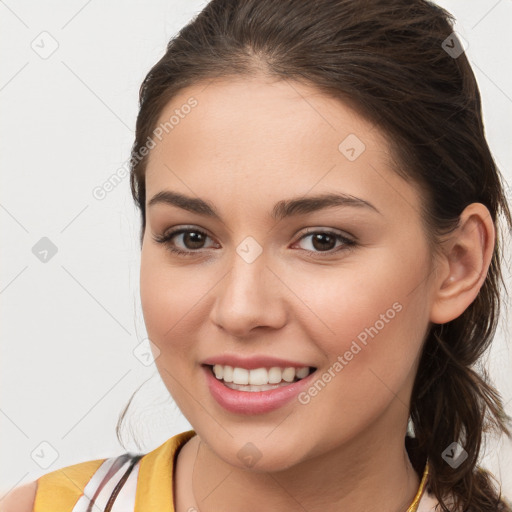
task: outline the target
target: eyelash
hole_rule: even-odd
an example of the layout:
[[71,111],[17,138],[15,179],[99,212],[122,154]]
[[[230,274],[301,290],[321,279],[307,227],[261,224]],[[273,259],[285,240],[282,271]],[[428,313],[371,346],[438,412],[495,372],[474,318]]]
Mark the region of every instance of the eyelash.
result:
[[[184,256],[195,256],[203,250],[182,250],[171,245],[171,239],[180,234],[191,232],[198,233],[207,237],[210,238],[207,233],[199,229],[193,228],[180,228],[161,235],[152,235],[155,242],[166,245],[166,249],[176,254]],[[340,248],[327,251],[314,251],[304,250],[310,253],[313,258],[322,258],[327,257],[342,251],[349,251],[353,249],[357,246],[357,242],[333,231],[327,230],[309,230],[304,235],[299,238],[298,242],[299,242],[308,236],[315,234],[326,234],[334,236],[336,240],[340,241],[345,245]]]

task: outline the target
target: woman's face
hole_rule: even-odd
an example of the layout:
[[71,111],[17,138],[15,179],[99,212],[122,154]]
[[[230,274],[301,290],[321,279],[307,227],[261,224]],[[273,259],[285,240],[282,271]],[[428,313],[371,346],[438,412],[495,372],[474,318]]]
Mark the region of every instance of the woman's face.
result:
[[[420,197],[417,190],[394,173],[387,162],[390,153],[380,131],[342,103],[301,84],[254,78],[204,83],[183,90],[163,111],[153,141],[146,176],[146,224],[141,259],[141,300],[148,336],[155,346],[156,365],[167,388],[201,439],[224,461],[239,467],[252,466],[247,460],[257,460],[256,468],[268,471],[285,468],[345,445],[371,452],[373,443],[386,443],[405,434],[410,396],[421,346],[431,318],[430,255],[420,219]],[[213,376],[205,361],[238,367],[233,373],[243,382],[250,369],[280,367],[315,367],[315,372],[291,387],[280,387],[278,392],[234,391]],[[176,205],[163,192],[186,196],[197,211]],[[311,200],[329,194],[350,198],[338,204]],[[189,230],[160,243],[154,240],[182,227]],[[265,378],[265,371],[257,370],[251,378]],[[187,256],[171,252],[170,247],[187,252]],[[254,360],[265,356],[284,361]],[[223,356],[240,357],[235,362]]]

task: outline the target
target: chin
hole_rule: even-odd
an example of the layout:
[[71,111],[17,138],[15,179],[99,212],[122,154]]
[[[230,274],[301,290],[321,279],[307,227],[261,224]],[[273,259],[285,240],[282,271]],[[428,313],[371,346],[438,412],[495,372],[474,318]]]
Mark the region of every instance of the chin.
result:
[[[294,444],[284,445],[280,442],[278,446],[263,436],[261,440],[245,441],[242,439],[251,439],[246,435],[238,437],[236,435],[227,443],[208,443],[207,439],[205,440],[212,451],[227,464],[234,467],[257,473],[274,472],[284,471],[302,462],[305,455],[297,451],[299,447]],[[269,430],[266,428],[264,436],[268,435]],[[256,435],[253,439],[257,439]]]

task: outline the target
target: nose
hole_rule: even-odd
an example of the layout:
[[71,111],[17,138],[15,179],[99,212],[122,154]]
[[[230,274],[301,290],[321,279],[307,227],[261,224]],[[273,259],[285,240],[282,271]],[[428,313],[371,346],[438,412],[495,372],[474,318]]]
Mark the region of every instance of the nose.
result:
[[210,318],[215,325],[234,337],[249,337],[256,328],[280,329],[286,323],[287,315],[285,303],[286,296],[285,294],[286,288],[275,271],[270,268],[264,254],[260,254],[254,261],[249,262],[235,252],[231,263],[231,266],[225,275],[214,289],[215,300],[211,311]]

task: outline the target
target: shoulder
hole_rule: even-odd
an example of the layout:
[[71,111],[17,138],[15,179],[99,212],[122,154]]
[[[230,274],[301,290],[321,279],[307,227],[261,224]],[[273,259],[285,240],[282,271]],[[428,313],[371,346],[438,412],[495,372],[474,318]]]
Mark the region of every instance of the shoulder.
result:
[[[0,498],[0,512],[70,512],[77,506],[87,505],[90,495],[94,504],[106,504],[110,500],[112,491],[118,491],[116,495],[120,501],[132,504],[137,493],[139,501],[164,499],[171,490],[168,489],[168,482],[173,470],[174,460],[179,449],[196,433],[192,430],[174,436],[152,451],[144,455],[127,453],[113,457],[82,462],[52,471],[41,476],[37,480],[14,489]],[[172,493],[167,497],[172,501]],[[142,483],[139,489],[139,479]]]
[[[38,478],[36,482],[35,493],[33,500],[33,508],[38,512],[66,512],[71,511],[76,503],[84,493],[84,490],[93,476],[99,472],[100,468],[104,468],[110,459],[98,459],[83,462],[64,467],[47,473]],[[1,508],[0,512],[4,512]]]
[[68,510],[70,504],[74,503],[81,494],[87,483],[93,475],[107,459],[97,459],[99,460],[88,461],[68,466],[46,473],[34,481],[15,488],[8,492],[2,494],[0,502],[0,512],[22,512],[35,510],[43,512],[53,509],[48,508],[51,503],[59,505],[54,510]]
[[36,480],[34,481],[18,487],[14,489],[7,494],[2,495],[0,503],[0,512],[32,512],[38,485]]

